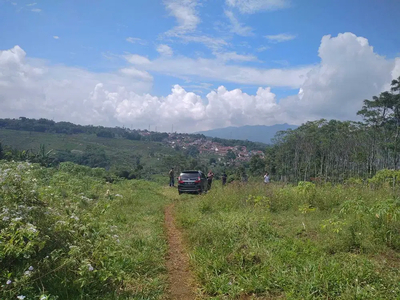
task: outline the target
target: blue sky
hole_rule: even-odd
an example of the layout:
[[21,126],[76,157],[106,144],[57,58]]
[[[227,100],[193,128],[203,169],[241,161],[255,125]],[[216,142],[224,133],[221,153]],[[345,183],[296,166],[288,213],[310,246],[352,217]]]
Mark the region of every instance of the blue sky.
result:
[[[183,123],[190,119],[194,125],[181,131],[189,131],[234,125],[287,123],[298,124],[310,119],[326,118],[353,119],[364,98],[371,97],[387,88],[387,83],[399,73],[400,39],[398,32],[398,15],[400,4],[398,0],[306,1],[272,0],[156,0],[114,1],[103,0],[40,1],[0,0],[0,49],[3,55],[3,78],[10,90],[2,96],[0,90],[0,104],[4,107],[1,117],[17,117],[22,114],[34,117],[53,117],[83,123],[117,125],[131,122],[137,127],[144,127],[148,123],[159,123],[159,128],[169,128],[170,122]],[[12,54],[21,65],[17,68],[32,71],[32,84],[27,87],[25,81],[10,80],[14,76],[9,67]],[[365,76],[370,71],[370,76],[355,84],[356,88],[344,85],[358,76]],[[338,98],[346,95],[346,110]],[[22,103],[30,103],[34,109],[24,110]],[[58,110],[60,100],[63,104],[67,109]],[[27,95],[34,95],[33,100],[26,99]],[[13,92],[26,89],[25,93]],[[363,84],[370,87],[363,90]]]

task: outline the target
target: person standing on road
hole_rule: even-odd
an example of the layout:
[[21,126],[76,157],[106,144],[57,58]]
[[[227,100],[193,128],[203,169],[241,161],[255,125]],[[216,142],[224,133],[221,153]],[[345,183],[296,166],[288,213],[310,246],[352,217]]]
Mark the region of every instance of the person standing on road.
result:
[[227,176],[226,172],[223,172],[222,179],[222,185],[224,186],[226,184],[227,180]]
[[170,183],[169,184],[170,187],[174,187],[174,168],[172,167],[169,172]]
[[208,173],[207,177],[208,187],[209,191],[211,188],[212,182],[214,175],[214,173],[210,170]]
[[268,172],[266,172],[266,174],[264,176],[264,183],[267,184],[270,182],[270,178]]

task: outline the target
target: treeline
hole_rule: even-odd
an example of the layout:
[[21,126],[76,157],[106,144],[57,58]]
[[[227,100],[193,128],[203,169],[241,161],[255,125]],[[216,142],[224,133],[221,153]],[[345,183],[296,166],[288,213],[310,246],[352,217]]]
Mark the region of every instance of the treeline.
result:
[[265,150],[266,146],[266,144],[258,142],[254,142],[246,140],[225,139],[214,137],[216,138],[212,138],[213,143],[214,142],[219,143],[224,146],[232,146],[230,147],[237,146],[245,146],[248,151],[258,150],[263,151]]
[[42,118],[38,119],[34,119],[23,117],[16,119],[0,119],[0,128],[34,132],[40,132],[64,134],[95,134],[99,137],[110,138],[123,138],[131,140],[156,141],[160,142],[169,137],[167,133],[143,131],[144,135],[140,134],[138,130],[130,130],[126,128],[116,127],[108,127],[88,125],[78,125],[68,122],[55,122],[55,121]]
[[364,100],[364,105],[358,113],[363,118],[363,122],[342,121],[332,120],[328,121],[323,119],[306,123],[296,129],[279,132],[275,137],[275,144],[266,150],[266,163],[268,169],[279,178],[290,181],[308,180],[341,181],[351,177],[370,178],[380,169],[399,169],[400,149],[400,78],[392,81],[391,90],[382,93],[378,96],[374,96],[372,100]]

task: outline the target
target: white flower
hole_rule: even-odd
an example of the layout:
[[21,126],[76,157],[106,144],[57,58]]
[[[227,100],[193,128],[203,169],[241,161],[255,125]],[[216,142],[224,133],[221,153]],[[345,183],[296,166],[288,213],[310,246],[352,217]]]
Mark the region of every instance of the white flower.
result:
[[26,297],[27,296],[20,295],[16,297],[20,300],[22,300],[26,298]]
[[28,269],[29,271],[33,271],[34,269],[33,265],[32,267],[31,265]]
[[23,217],[16,217],[18,218],[14,218],[13,221],[17,222],[23,219],[21,218]]
[[8,285],[12,283],[12,281],[11,280],[7,280],[6,284]]
[[8,218],[10,217],[6,216],[1,219],[4,221],[8,221],[10,219]]
[[90,264],[88,264],[88,269],[89,271],[93,271],[94,269],[92,265]]
[[28,270],[24,272],[25,277],[26,276],[30,276],[31,275],[31,271]]
[[116,194],[115,197],[119,197],[123,198],[123,196],[119,194]]

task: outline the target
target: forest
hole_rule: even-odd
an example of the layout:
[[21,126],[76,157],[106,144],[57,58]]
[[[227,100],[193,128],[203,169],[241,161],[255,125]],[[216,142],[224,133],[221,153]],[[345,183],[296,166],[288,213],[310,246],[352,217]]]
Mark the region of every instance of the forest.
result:
[[366,178],[372,177],[380,169],[398,169],[400,154],[400,78],[391,82],[391,89],[373,97],[372,100],[364,100],[364,104],[360,109],[357,114],[363,118],[363,122],[331,120],[322,119],[305,123],[296,129],[279,132],[275,137],[274,145],[266,149],[266,166],[278,178],[290,181],[304,181],[312,178],[332,182],[340,182],[351,177]]

